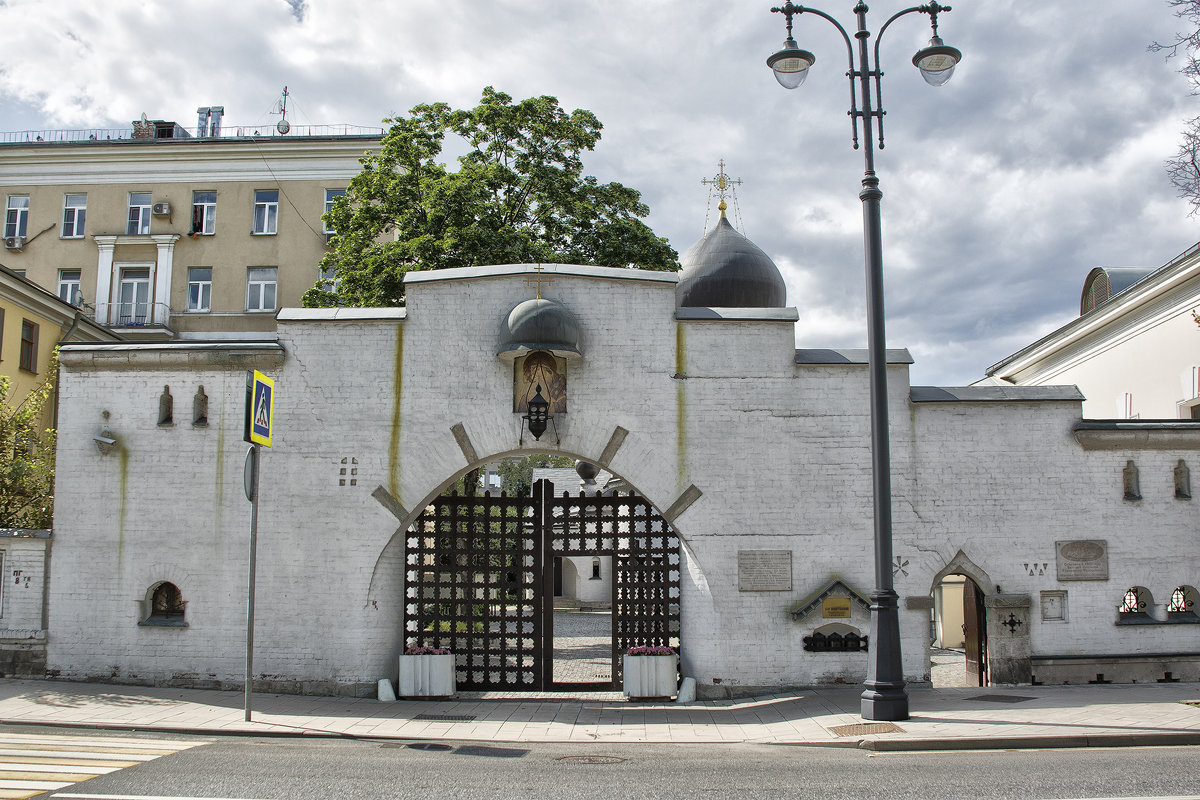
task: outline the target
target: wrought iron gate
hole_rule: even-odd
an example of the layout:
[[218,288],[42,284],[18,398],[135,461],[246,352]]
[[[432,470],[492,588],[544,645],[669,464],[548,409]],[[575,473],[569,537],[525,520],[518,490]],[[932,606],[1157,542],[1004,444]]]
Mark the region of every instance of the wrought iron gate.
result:
[[[552,483],[539,480],[530,497],[442,495],[429,504],[406,535],[405,646],[424,645],[447,648],[454,652],[459,689],[524,691],[620,687],[621,655],[632,645],[680,645],[680,558],[678,538],[664,518],[644,499],[634,494],[554,496]],[[553,682],[553,564],[556,556],[610,556],[612,560],[612,681],[599,684],[566,684]]]

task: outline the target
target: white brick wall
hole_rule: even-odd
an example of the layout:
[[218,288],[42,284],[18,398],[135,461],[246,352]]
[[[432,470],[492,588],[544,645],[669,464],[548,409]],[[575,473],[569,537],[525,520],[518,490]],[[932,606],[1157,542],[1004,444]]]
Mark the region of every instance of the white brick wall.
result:
[[[49,666],[65,676],[221,685],[241,681],[249,506],[242,493],[244,369],[253,365],[276,378],[275,441],[262,460],[255,665],[265,680],[304,682],[310,691],[361,691],[392,670],[401,639],[404,545],[397,519],[370,495],[380,485],[413,512],[469,468],[519,450],[520,417],[512,412],[512,367],[496,358],[498,329],[508,310],[533,294],[524,274],[413,283],[405,320],[280,321],[281,364],[273,354],[103,355],[81,348],[63,350],[58,502],[50,598]],[[821,622],[795,623],[787,611],[836,576],[867,594],[874,585],[866,366],[795,366],[791,326],[777,322],[675,321],[673,284],[578,274],[561,267],[544,294],[566,305],[581,323],[583,359],[568,368],[568,413],[537,443],[526,433],[524,448],[597,461],[617,425],[630,433],[609,466],[663,511],[692,483],[704,493],[676,522],[683,545],[683,670],[704,685],[766,686],[862,680],[867,654],[806,654],[800,640]],[[910,404],[905,366],[889,367],[896,556],[906,676],[918,680],[927,674],[928,611],[905,610],[903,597],[928,597],[935,576],[960,549],[1006,593],[1032,594],[1034,653],[1200,650],[1200,626],[1114,627],[1115,607],[1128,583],[1147,585],[1163,603],[1178,583],[1200,584],[1193,506],[1170,496],[1170,469],[1188,451],[1086,452],[1070,437],[1079,403]],[[1054,541],[1075,538],[1108,539],[1111,580],[1060,584],[1054,578]],[[782,548],[793,552],[793,592],[738,592],[737,550]],[[138,627],[147,589],[161,579],[178,584],[187,603],[187,629]],[[1069,592],[1070,623],[1040,623],[1037,592],[1062,588]],[[1121,469],[1130,457],[1141,467],[1144,501],[1122,501]],[[210,396],[210,426],[190,426],[191,397],[200,383]],[[156,427],[158,396],[167,383],[176,399],[176,425]],[[102,457],[90,439],[103,428],[121,440],[120,452]],[[468,464],[450,430],[462,422],[480,461]],[[1022,563],[1049,562],[1047,574],[1031,578]]]

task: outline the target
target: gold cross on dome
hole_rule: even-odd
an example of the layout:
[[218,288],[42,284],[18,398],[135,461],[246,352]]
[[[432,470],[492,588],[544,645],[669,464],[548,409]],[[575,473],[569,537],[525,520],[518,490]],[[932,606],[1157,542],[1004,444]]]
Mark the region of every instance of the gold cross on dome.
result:
[[525,279],[525,285],[536,285],[536,299],[542,299],[541,290],[542,283],[553,284],[553,279],[544,277],[545,265],[538,263],[533,268],[537,274],[535,278],[529,278]]
[[725,163],[722,158],[719,162],[718,172],[712,179],[701,179],[702,185],[707,185],[715,188],[717,192],[719,200],[718,207],[723,218],[727,209],[726,196],[728,191],[732,191],[733,186],[742,184],[742,179],[731,179],[725,171]]

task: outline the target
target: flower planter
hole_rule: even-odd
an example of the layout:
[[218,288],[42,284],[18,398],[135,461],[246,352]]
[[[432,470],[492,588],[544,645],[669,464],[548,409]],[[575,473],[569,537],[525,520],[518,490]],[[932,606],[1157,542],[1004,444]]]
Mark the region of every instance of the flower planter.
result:
[[677,695],[678,654],[667,655],[624,655],[623,660],[623,691],[625,696],[632,699],[673,697]]
[[422,654],[420,655],[399,655],[399,670],[398,695],[404,697],[438,697],[453,696],[456,688],[454,654]]

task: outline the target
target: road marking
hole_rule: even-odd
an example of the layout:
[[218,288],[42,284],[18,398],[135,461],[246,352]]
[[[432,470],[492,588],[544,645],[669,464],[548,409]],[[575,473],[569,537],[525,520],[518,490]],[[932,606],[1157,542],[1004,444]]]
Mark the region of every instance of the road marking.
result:
[[121,737],[8,734],[0,736],[0,800],[22,800],[66,788],[98,776],[108,774],[176,752],[207,743],[203,741],[182,741],[139,739]]
[[223,798],[168,796],[142,795],[118,794],[92,794],[70,793],[55,793],[52,798],[69,798],[73,800],[258,800],[254,798]]

